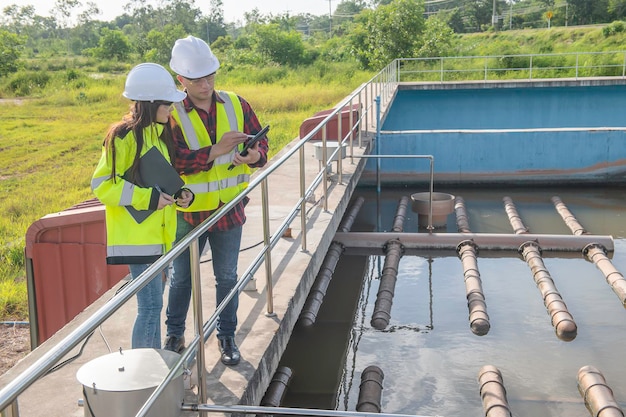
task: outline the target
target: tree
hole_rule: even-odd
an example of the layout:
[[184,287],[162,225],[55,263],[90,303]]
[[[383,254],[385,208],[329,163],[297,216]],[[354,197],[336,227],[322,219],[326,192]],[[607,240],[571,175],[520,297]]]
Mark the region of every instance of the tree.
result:
[[422,41],[421,36],[424,29],[424,0],[393,0],[390,4],[380,6],[375,10],[365,10],[355,18],[355,24],[349,35],[349,39],[354,55],[365,68],[381,68],[394,59],[404,57],[411,57],[418,51]]
[[8,21],[7,27],[9,27],[15,34],[21,35],[33,23],[33,19],[35,15],[35,11],[34,6],[30,5],[26,6],[20,6],[13,4],[3,8],[3,14],[7,17]]
[[304,61],[304,46],[300,34],[295,31],[281,31],[278,24],[273,23],[265,25],[259,25],[255,30],[257,42],[255,50],[277,64],[295,66]]
[[128,58],[131,50],[130,44],[127,37],[119,30],[113,30],[103,27],[98,47],[94,49],[94,54],[100,58],[109,59],[114,59],[123,60]]
[[0,77],[2,77],[17,71],[19,66],[18,62],[20,55],[22,46],[24,42],[22,38],[16,34],[4,30],[0,30]]
[[626,15],[626,0],[609,0],[608,11],[612,14],[615,19],[623,19]]
[[147,49],[143,55],[143,58],[148,61],[159,63],[163,65],[168,65],[171,55],[171,49],[177,39],[185,37],[187,33],[184,29],[182,25],[167,24],[162,30],[153,29],[147,34],[146,39]]
[[418,57],[436,57],[447,56],[453,49],[454,32],[443,19],[435,15],[430,17],[426,20],[424,32],[422,36],[423,42],[418,52]]

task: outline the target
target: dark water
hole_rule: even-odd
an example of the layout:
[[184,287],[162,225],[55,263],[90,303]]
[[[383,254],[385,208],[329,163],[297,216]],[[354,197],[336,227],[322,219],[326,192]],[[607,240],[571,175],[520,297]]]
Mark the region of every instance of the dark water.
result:
[[[626,311],[597,267],[581,257],[545,257],[545,264],[578,327],[577,337],[568,343],[558,339],[527,264],[515,252],[509,257],[479,256],[478,263],[491,326],[488,335],[477,336],[470,332],[462,266],[455,252],[448,257],[426,253],[420,256],[405,256],[401,259],[389,327],[383,331],[375,330],[370,324],[384,258],[376,256],[343,256],[336,269],[317,321],[312,328],[297,327],[280,364],[290,367],[294,373],[282,406],[356,410],[361,372],[369,365],[378,365],[384,372],[382,411],[386,413],[450,416],[484,416],[478,382],[478,372],[483,365],[494,365],[501,371],[511,411],[515,417],[581,417],[590,415],[577,389],[577,372],[582,366],[592,365],[603,373],[619,405],[626,410],[626,363],[624,356],[626,337]],[[588,232],[595,234],[611,235],[616,239],[612,262],[620,272],[626,271],[626,215],[623,189],[589,189],[435,190],[461,196],[465,199],[471,231],[487,233],[513,233],[501,201],[505,195],[512,198],[523,221],[532,233],[571,234],[549,199],[558,195]],[[367,200],[351,230],[359,231],[390,230],[400,197],[425,190],[395,189],[378,196],[373,189],[359,189],[354,197],[361,195]],[[416,214],[410,212],[404,227],[407,232],[418,231]],[[456,232],[456,225],[452,214],[447,225],[448,232]]]

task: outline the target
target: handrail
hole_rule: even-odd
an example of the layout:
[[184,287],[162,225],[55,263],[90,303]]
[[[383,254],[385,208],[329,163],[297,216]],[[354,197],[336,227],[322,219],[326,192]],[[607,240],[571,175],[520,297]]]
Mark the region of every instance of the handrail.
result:
[[[23,372],[7,384],[0,392],[0,411],[8,409],[19,396],[30,386],[49,371],[76,346],[87,338],[101,325],[162,271],[187,248],[196,245],[201,234],[210,227],[258,186],[266,186],[267,178],[298,151],[303,165],[302,153],[305,145],[322,129],[326,130],[327,124],[337,115],[341,116],[341,111],[358,97],[360,104],[362,95],[374,97],[383,84],[395,83],[395,74],[381,71],[346,98],[317,126],[276,161],[259,170],[259,175],[251,180],[248,187],[233,200],[225,205],[173,246],[171,250],[147,268],[145,272],[122,288],[119,293],[88,317],[63,339],[46,352]],[[277,233],[270,237],[268,229],[264,231],[264,245],[259,254],[239,279],[237,284],[202,327],[203,340],[215,329],[218,315],[225,307],[230,299],[244,287],[265,260],[267,264],[271,258],[271,251],[292,220],[300,213],[304,226],[306,222],[306,213],[303,209],[306,199],[320,183],[325,175],[325,168],[322,174],[318,174],[308,188],[302,192],[298,202],[281,224]],[[196,329],[196,335],[184,352],[175,366],[176,369],[189,361],[201,342],[200,329]],[[171,372],[156,389],[137,415],[144,415],[172,378]],[[372,106],[365,102],[364,112],[359,114],[359,125],[364,127],[366,133],[372,122],[370,113]],[[204,373],[204,365],[198,356],[197,364],[200,372]],[[264,198],[263,213],[269,213],[268,201]],[[303,227],[303,250],[305,243],[306,227]],[[196,258],[200,255],[192,250],[191,255]],[[199,265],[198,259],[192,259],[192,264]],[[271,286],[271,277],[268,277],[268,286]],[[300,181],[304,181],[302,169]],[[382,99],[390,100],[388,95]]]
[[465,81],[536,80],[540,79],[605,77],[622,78],[626,75],[626,51],[600,51],[598,52],[584,52],[477,56],[436,57],[432,58],[402,58],[395,60],[398,70],[401,74],[397,81],[426,81],[430,82]]

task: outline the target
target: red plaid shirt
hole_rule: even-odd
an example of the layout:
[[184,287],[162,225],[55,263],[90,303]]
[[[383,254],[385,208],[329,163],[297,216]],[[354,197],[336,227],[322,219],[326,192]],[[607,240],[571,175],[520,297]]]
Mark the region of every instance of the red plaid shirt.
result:
[[[190,150],[186,142],[181,129],[171,117],[176,151],[175,168],[182,174],[188,175],[212,169],[214,162],[208,162],[212,146],[208,146],[197,150]],[[195,106],[188,96],[183,102],[184,108],[188,112],[196,110],[209,134],[212,144],[216,144],[216,101],[224,102],[214,91],[212,104],[209,113]],[[208,230],[213,231],[225,231],[244,224],[246,219],[244,209],[249,200],[247,197],[234,207],[213,226]],[[263,129],[250,105],[245,99],[239,97],[242,106],[244,118],[244,134],[254,134]],[[184,212],[184,219],[195,227],[212,215],[217,209],[205,211]],[[263,166],[267,163],[268,142],[266,137],[259,142],[258,150],[261,156],[258,163],[248,165],[253,168]],[[225,204],[221,203],[218,209]]]

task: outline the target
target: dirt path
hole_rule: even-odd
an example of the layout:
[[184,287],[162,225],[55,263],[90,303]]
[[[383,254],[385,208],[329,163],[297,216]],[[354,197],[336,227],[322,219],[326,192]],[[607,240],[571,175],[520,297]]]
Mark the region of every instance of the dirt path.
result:
[[3,374],[22,358],[30,352],[30,331],[29,327],[23,326],[16,326],[0,325],[0,375]]

